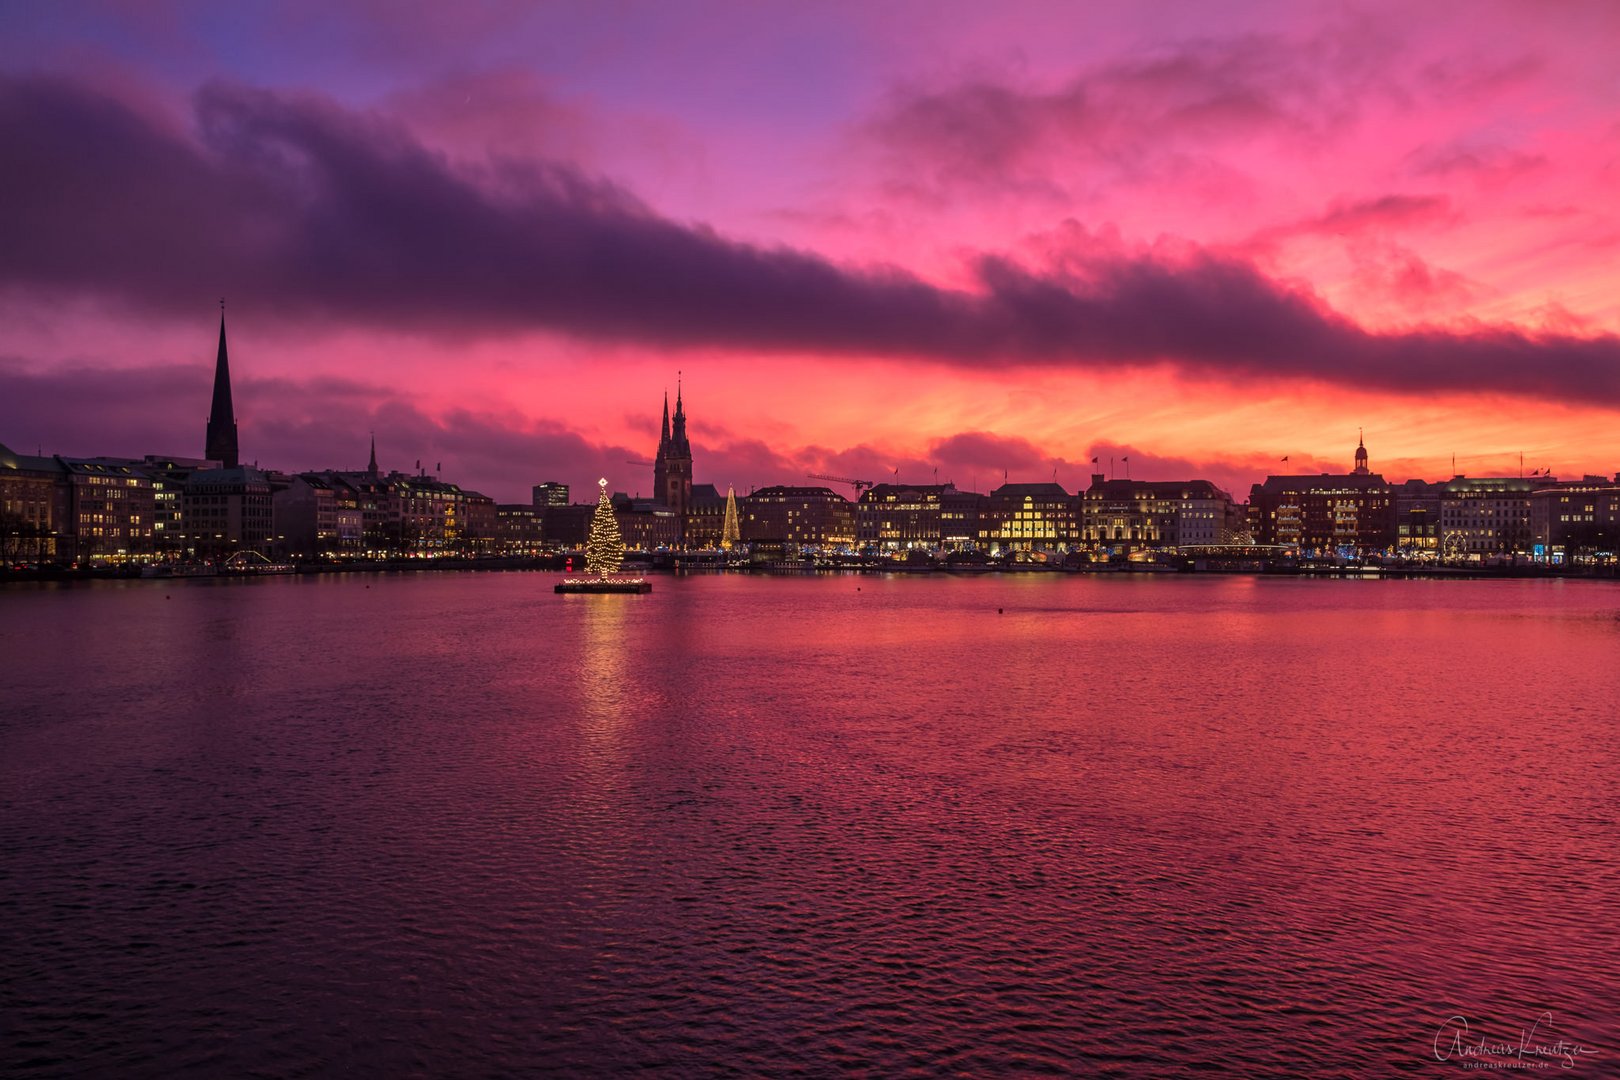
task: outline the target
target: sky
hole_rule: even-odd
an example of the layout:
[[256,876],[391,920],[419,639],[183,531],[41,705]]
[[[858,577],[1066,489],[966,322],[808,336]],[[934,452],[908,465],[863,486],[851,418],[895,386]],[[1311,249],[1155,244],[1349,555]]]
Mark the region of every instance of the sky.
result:
[[619,2],[463,4],[119,0],[65,4],[0,3],[0,442],[27,454],[201,456],[222,297],[243,459],[273,469],[362,468],[373,432],[382,468],[427,469],[508,503],[546,479],[648,495],[664,394],[684,397],[698,482],[746,490],[816,474],[989,489],[1007,480],[1085,487],[1092,472],[1146,479],[1212,479],[1241,499],[1267,473],[1347,471],[1362,431],[1374,469],[1389,478],[1620,472],[1620,6],[1608,0],[1345,3]]

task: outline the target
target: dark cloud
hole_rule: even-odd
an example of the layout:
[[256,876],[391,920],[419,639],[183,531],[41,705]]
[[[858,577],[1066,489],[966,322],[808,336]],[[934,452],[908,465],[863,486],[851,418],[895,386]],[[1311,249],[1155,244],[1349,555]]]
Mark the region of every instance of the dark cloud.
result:
[[116,102],[64,80],[0,78],[0,136],[10,161],[0,173],[0,203],[7,207],[0,253],[0,287],[111,297],[146,310],[194,312],[201,296],[243,294],[287,317],[461,335],[543,327],[580,336],[665,346],[913,358],[960,365],[1176,364],[1203,376],[1307,379],[1400,391],[1479,391],[1620,404],[1620,338],[1535,335],[1499,327],[1373,335],[1331,311],[1310,295],[1272,282],[1251,264],[1195,250],[1129,252],[1080,236],[1040,268],[989,256],[978,259],[976,291],[943,290],[898,270],[851,270],[804,252],[734,243],[705,228],[661,219],[627,192],[560,165],[510,164],[468,175],[387,122],[319,101],[215,84],[197,95],[197,137],[178,135]]

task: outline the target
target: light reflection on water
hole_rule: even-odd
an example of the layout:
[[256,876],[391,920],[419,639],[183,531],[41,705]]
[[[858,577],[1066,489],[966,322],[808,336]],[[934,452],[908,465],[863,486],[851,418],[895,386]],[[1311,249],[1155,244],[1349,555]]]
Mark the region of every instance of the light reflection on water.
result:
[[1601,1054],[1578,1064],[1596,1074],[1620,1061],[1617,830],[1620,591],[1608,583],[1303,581],[1254,578],[660,578],[650,596],[553,596],[546,576],[509,574],[13,589],[0,594],[0,660],[10,701],[0,718],[4,1064],[19,1075],[356,1072],[479,1075],[549,1067],[591,1075],[660,1065],[685,1074],[855,1071],[885,1074],[1083,1072],[1360,1076],[1435,1068],[1432,1038],[1449,1015],[1511,1043],[1542,1011]]

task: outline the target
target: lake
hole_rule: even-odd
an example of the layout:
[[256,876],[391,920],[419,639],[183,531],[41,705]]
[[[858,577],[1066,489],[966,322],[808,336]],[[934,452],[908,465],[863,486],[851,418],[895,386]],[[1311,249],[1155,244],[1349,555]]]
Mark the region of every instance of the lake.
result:
[[12,1075],[204,1076],[626,1074],[655,1067],[670,1075],[1116,1075],[1367,1076],[1547,1064],[1597,1076],[1620,1069],[1620,719],[1620,585],[1577,581],[1326,581],[1242,576],[656,577],[649,596],[555,596],[546,573],[448,573],[8,587],[0,591],[0,1071]]

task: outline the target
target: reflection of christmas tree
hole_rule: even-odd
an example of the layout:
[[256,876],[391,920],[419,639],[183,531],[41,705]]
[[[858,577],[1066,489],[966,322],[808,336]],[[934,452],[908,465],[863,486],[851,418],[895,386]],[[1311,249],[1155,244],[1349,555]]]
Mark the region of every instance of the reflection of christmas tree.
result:
[[723,528],[721,545],[722,549],[729,551],[740,542],[740,532],[738,514],[734,492],[734,488],[728,485],[728,491]]
[[606,488],[607,482],[604,478],[599,481],[601,492],[593,516],[586,548],[586,571],[604,578],[618,571],[622,565],[625,547]]

